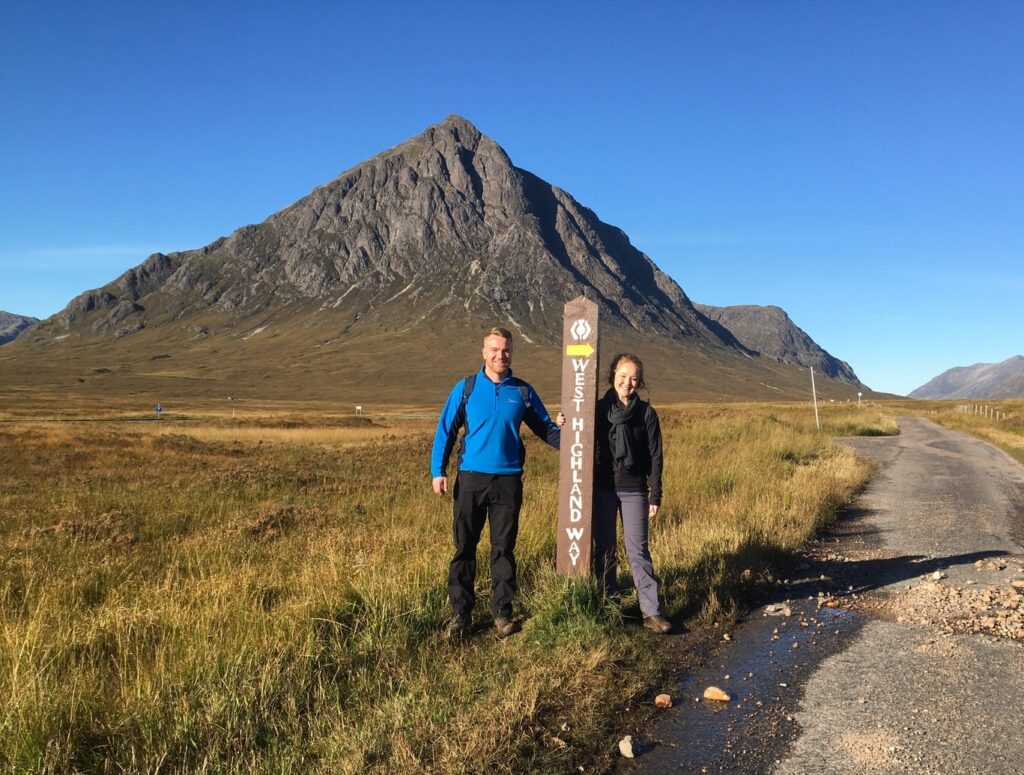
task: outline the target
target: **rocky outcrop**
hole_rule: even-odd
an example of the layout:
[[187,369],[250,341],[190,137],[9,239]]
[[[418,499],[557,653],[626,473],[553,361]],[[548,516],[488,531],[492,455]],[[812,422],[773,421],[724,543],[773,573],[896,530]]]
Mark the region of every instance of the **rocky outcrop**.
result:
[[110,333],[115,336],[122,336],[133,333],[146,327],[142,315],[145,311],[144,307],[128,299],[120,301],[108,312],[93,323],[91,329],[93,333],[98,334]]
[[0,345],[4,344],[15,339],[24,331],[39,322],[38,318],[14,314],[2,311],[0,311]]
[[787,313],[777,306],[740,305],[724,307],[696,304],[696,309],[708,318],[724,327],[744,346],[750,350],[778,361],[806,368],[813,367],[816,372],[837,381],[852,385],[861,385],[860,381],[848,363],[837,359],[822,348],[790,319]]
[[971,366],[951,368],[910,393],[909,397],[923,399],[991,399],[1024,397],[1024,356],[1015,355],[999,363],[979,363]]

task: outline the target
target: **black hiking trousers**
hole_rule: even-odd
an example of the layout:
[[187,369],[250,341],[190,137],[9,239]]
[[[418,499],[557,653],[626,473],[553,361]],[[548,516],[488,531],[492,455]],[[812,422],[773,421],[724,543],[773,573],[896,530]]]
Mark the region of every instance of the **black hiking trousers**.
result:
[[523,491],[521,474],[502,475],[459,471],[453,493],[453,532],[455,552],[449,568],[448,591],[453,613],[468,620],[475,603],[474,583],[477,569],[476,551],[485,520],[489,522],[491,593],[490,608],[493,618],[512,618],[512,602],[517,589],[514,553]]

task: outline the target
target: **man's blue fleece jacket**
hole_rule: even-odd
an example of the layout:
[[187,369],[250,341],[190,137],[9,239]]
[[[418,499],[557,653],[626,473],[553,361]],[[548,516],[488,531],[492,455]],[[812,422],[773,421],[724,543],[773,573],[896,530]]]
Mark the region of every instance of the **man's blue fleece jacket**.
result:
[[[432,477],[444,476],[461,426],[465,429],[458,460],[458,470],[492,474],[515,474],[522,473],[525,451],[520,434],[520,426],[523,421],[539,437],[555,448],[559,447],[560,433],[533,387],[513,376],[511,369],[500,383],[491,382],[482,368],[476,377],[472,392],[462,407],[464,379],[455,384],[443,408],[434,438],[431,462]],[[530,405],[528,409],[520,391],[520,385],[525,386]]]

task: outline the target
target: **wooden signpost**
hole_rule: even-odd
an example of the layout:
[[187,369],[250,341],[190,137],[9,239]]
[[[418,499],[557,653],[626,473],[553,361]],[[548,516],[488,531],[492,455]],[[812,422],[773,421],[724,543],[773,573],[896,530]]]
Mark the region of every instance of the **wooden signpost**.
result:
[[599,372],[598,353],[599,334],[597,304],[581,296],[567,302],[564,308],[563,332],[561,409],[567,419],[561,430],[557,533],[557,572],[572,577],[585,577],[591,574],[591,525],[592,513],[595,410]]

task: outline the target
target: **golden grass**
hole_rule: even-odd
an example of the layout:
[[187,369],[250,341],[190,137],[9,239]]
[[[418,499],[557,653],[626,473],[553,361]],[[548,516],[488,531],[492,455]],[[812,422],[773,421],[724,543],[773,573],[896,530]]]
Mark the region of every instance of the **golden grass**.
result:
[[[7,772],[508,772],[567,770],[586,764],[609,742],[621,710],[648,687],[661,668],[650,637],[599,598],[592,583],[568,583],[553,573],[556,455],[535,441],[528,442],[527,489],[518,545],[523,633],[499,643],[486,630],[487,568],[480,563],[478,633],[465,645],[448,644],[438,632],[447,613],[445,576],[450,550],[450,503],[429,492],[429,422],[374,419],[375,426],[348,426],[329,415],[290,408],[240,420],[214,411],[180,423],[44,423],[25,418],[0,425],[0,763]],[[865,480],[870,466],[830,441],[830,433],[884,432],[887,422],[873,410],[836,406],[823,411],[824,433],[815,432],[809,405],[661,407],[667,456],[664,507],[652,527],[651,545],[670,614],[697,627],[740,606],[742,570],[763,571],[814,533]]]
[[390,438],[395,435],[392,427],[378,426],[362,428],[318,428],[202,427],[186,427],[177,428],[165,426],[158,431],[158,435],[183,435],[201,442],[220,443],[238,442],[247,444],[260,443],[303,445],[348,446],[365,444],[373,441]]

